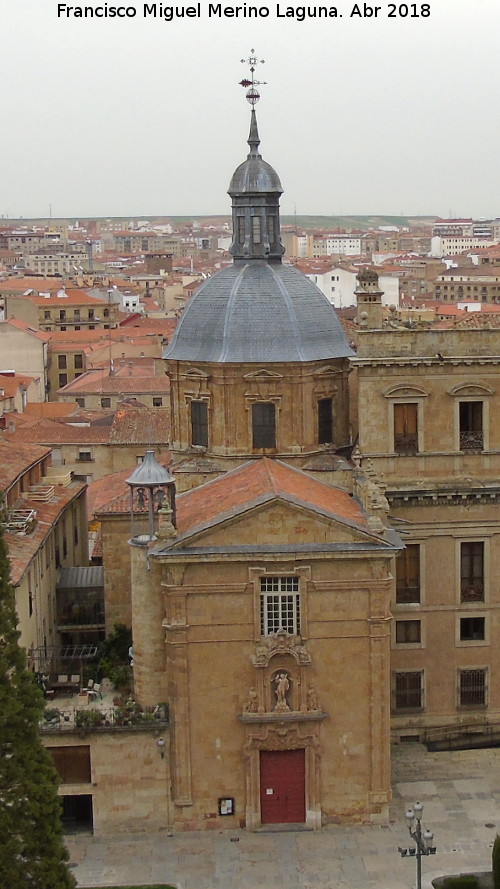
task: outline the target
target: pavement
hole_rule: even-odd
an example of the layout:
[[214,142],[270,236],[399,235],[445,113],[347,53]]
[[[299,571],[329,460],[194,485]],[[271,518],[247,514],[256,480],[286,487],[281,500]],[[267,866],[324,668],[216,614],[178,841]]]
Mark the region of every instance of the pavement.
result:
[[431,880],[438,875],[491,870],[491,846],[500,829],[500,749],[475,750],[429,753],[421,744],[409,743],[393,748],[393,795],[389,825],[329,825],[317,831],[292,830],[257,832],[238,831],[141,833],[100,837],[84,835],[67,836],[67,846],[79,887],[104,887],[169,883],[181,889],[381,889],[412,889],[416,884],[416,860],[399,856],[398,847],[412,845],[403,816],[407,807],[418,799],[424,804],[423,826],[433,831],[437,855],[422,857],[422,889],[431,889]]

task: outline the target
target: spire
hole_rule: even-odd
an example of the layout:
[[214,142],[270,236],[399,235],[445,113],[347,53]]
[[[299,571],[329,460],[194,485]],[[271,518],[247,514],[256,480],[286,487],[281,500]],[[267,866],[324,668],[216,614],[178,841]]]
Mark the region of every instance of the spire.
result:
[[251,149],[248,158],[253,157],[260,157],[258,150],[260,143],[260,139],[258,131],[257,121],[255,109],[252,107],[251,115],[251,119],[249,137],[247,141]]
[[252,107],[249,136],[247,141],[250,148],[246,161],[237,168],[231,180],[229,192],[232,198],[233,237],[230,251],[235,261],[244,261],[255,260],[273,262],[280,262],[284,251],[281,241],[279,213],[279,199],[283,190],[278,176],[274,169],[263,160],[259,152],[260,140],[254,106],[260,97],[257,87],[265,83],[255,80],[255,68],[264,61],[258,61],[252,48],[250,57],[242,62],[249,65],[251,79],[243,79],[240,83],[246,90],[246,98]]

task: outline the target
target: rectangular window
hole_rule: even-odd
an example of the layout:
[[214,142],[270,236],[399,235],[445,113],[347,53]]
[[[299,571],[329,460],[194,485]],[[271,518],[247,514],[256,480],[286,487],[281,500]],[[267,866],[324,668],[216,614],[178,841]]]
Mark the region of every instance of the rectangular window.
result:
[[101,407],[104,408],[110,408],[111,406],[111,398],[109,397],[101,397],[100,402]]
[[95,310],[92,308],[88,310],[88,319],[90,320],[95,318]]
[[245,220],[244,216],[238,216],[238,239],[240,244],[243,244],[245,239]]
[[44,319],[49,319],[49,321],[51,317],[51,313],[50,310],[44,310]]
[[78,405],[83,408],[85,407],[85,398],[81,397],[77,397],[75,400]]
[[58,368],[63,370],[66,369],[67,365],[67,360],[66,355],[59,355],[58,358]]
[[273,245],[276,239],[276,221],[274,216],[270,215],[268,217],[268,236],[270,244]]
[[192,445],[208,448],[208,402],[193,400],[191,403],[191,441]]
[[80,319],[80,309],[74,309],[74,319],[75,321],[79,321]]
[[81,354],[75,354],[74,357],[74,368],[77,369],[82,369],[83,367],[83,355]]
[[460,545],[460,590],[462,602],[471,602],[484,601],[484,542],[462,542]]
[[59,388],[60,388],[66,385],[68,381],[67,374],[63,373],[60,373],[58,379],[59,384]]
[[485,640],[485,617],[466,617],[460,619],[460,641],[464,641]]
[[467,669],[459,671],[459,702],[460,706],[484,706],[486,703],[486,669]]
[[399,454],[415,454],[418,450],[418,421],[417,417],[418,407],[417,403],[394,403],[394,451]]
[[64,310],[60,310],[59,313],[59,319],[62,320],[66,320],[66,311]]
[[261,241],[261,220],[259,216],[252,216],[252,238],[253,244],[259,244]]
[[396,602],[400,604],[420,603],[420,544],[407,544],[405,550],[398,555],[396,561]]
[[421,624],[420,620],[405,620],[401,621],[399,619],[396,623],[396,643],[420,643],[421,639]]
[[419,710],[423,709],[423,675],[422,671],[417,671],[413,672],[398,672],[394,674],[393,707],[394,711],[405,710]]
[[459,407],[459,421],[460,425],[459,438],[459,446],[460,450],[482,450],[483,446],[483,403],[480,401],[460,402]]
[[55,747],[49,748],[53,756],[56,769],[61,779],[62,783],[78,784],[91,782],[91,771],[90,746],[83,746],[65,747]]
[[79,451],[77,460],[79,461],[77,462],[92,462],[92,453],[89,451]]
[[271,635],[282,629],[292,635],[300,634],[300,608],[299,577],[285,577],[273,576],[261,578],[260,613],[261,635]]
[[333,442],[333,423],[332,398],[318,399],[318,444],[328,444]]
[[153,407],[162,407],[163,401],[161,397],[153,397],[152,401]]
[[268,402],[257,402],[252,405],[252,446],[254,449],[267,448],[276,448],[276,430],[275,407],[274,403]]

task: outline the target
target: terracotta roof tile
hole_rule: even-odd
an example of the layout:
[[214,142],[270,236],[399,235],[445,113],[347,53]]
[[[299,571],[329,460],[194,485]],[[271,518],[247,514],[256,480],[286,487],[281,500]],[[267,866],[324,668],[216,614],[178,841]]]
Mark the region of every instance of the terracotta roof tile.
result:
[[211,524],[216,523],[233,514],[242,511],[263,500],[278,497],[313,509],[331,517],[353,524],[366,532],[367,518],[359,504],[346,492],[319,481],[304,472],[290,467],[280,461],[263,458],[246,464],[212,481],[178,496],[177,501],[178,530],[180,535],[190,534],[207,521]]
[[[15,447],[8,441],[4,440],[0,440],[0,492],[9,489],[18,477],[31,466],[37,463],[46,456],[50,455],[50,448],[44,447],[34,444],[16,443]],[[34,441],[31,437],[29,441]]]
[[4,535],[8,550],[11,567],[11,579],[14,584],[18,584],[31,561],[51,531],[53,525],[65,509],[84,490],[85,485],[79,482],[73,482],[67,487],[55,486],[55,494],[51,501],[45,503],[37,501],[19,500],[19,508],[26,509],[35,509],[37,516],[36,525],[31,533],[25,535],[6,531]]

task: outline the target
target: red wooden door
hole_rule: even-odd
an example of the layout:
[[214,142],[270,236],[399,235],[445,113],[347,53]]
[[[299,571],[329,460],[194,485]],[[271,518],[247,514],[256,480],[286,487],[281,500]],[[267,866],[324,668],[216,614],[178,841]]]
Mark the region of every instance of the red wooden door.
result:
[[305,823],[305,749],[300,749],[285,751],[260,751],[260,786],[261,808],[261,823],[265,824],[278,823]]

